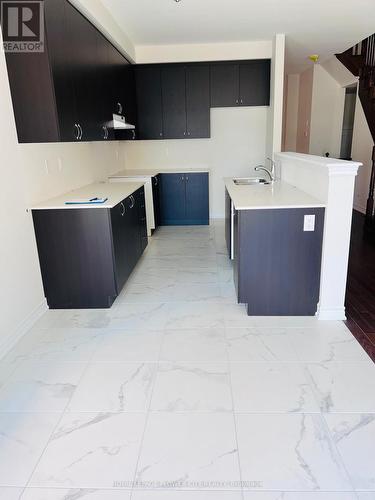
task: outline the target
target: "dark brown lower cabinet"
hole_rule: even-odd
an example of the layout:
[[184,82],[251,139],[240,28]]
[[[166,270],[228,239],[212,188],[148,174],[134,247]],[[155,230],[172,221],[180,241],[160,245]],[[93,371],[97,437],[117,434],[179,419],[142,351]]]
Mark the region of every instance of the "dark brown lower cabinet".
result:
[[32,211],[44,290],[48,305],[51,309],[108,308],[112,305],[134,268],[147,245],[147,232],[144,202],[144,189],[143,187],[112,208],[77,208],[37,210]]
[[[291,209],[236,210],[234,218],[234,280],[239,303],[247,304],[248,314],[256,316],[312,316],[316,313],[319,300],[320,279],[324,218],[325,208],[297,208]],[[315,231],[304,231],[304,215],[315,215]]]

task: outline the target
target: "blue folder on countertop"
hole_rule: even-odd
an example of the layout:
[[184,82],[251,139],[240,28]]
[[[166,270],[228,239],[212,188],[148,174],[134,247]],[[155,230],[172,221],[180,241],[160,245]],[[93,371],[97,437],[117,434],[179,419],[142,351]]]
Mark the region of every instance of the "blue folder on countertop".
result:
[[65,204],[68,205],[77,205],[88,204],[92,205],[97,204],[101,204],[105,203],[108,199],[109,198],[104,198],[97,197],[93,198],[85,200],[79,200],[65,201]]

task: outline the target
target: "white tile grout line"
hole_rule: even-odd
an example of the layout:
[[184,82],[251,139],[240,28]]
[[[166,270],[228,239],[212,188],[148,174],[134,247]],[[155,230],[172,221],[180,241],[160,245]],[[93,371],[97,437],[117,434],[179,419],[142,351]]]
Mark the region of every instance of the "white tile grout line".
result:
[[[232,409],[233,421],[235,436],[237,451],[237,459],[239,470],[240,481],[241,487],[241,496],[242,500],[244,500],[243,481],[241,462],[238,435],[237,428],[236,415],[234,411],[235,410],[233,390],[232,383],[232,373],[231,366],[228,349],[227,348],[227,342],[226,344],[226,350],[228,367],[229,377],[230,390],[232,403]],[[227,341],[226,332],[225,330],[225,337],[226,341]]]
[[154,378],[148,406],[145,419],[144,427],[139,446],[139,451],[135,467],[135,470],[133,478],[133,482],[131,491],[130,496],[130,500],[132,500],[133,496],[134,486],[135,482],[137,479],[138,468],[143,448],[144,440],[151,411],[151,408],[153,396],[157,378],[160,357],[161,355],[162,345],[164,341],[164,334],[165,330],[163,330],[163,334],[159,346],[158,359],[156,363],[156,370],[154,374]]

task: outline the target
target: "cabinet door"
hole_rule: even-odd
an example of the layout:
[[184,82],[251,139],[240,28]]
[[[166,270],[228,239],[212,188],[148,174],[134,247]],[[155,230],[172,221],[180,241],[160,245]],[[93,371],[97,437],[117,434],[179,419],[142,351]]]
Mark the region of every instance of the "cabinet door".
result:
[[116,283],[117,287],[117,292],[119,294],[131,272],[131,256],[129,251],[128,236],[128,216],[126,210],[126,200],[124,200],[119,204],[111,209],[112,238],[113,242],[115,266]]
[[129,262],[132,272],[142,253],[141,247],[140,232],[139,225],[140,227],[139,208],[139,201],[135,195],[135,194],[129,196],[126,200],[127,203],[126,208],[128,220],[127,237],[127,242],[129,250]]
[[190,224],[205,225],[209,223],[209,196],[208,173],[190,173],[185,174],[186,192],[186,224]]
[[134,195],[135,200],[137,205],[138,213],[138,231],[140,242],[140,254],[142,254],[148,244],[147,225],[146,215],[145,196],[145,192],[143,187],[138,189]]
[[123,62],[117,81],[121,88],[119,93],[122,112],[126,119],[127,123],[135,125],[136,129],[122,130],[120,129],[115,131],[115,136],[116,140],[132,140],[136,139],[138,130],[137,123],[136,91],[135,86],[135,74],[134,65],[130,64],[124,57]]
[[49,307],[53,309],[106,308],[110,307],[117,294],[113,261],[112,231],[109,210],[92,208],[82,209],[78,208],[65,210],[36,210],[32,212],[41,270],[45,294]]
[[239,65],[236,63],[227,63],[218,63],[210,65],[211,85],[211,107],[233,107],[239,105]]
[[44,5],[45,11],[46,34],[48,41],[48,53],[50,60],[51,70],[53,77],[54,90],[56,103],[56,113],[59,125],[60,141],[71,141],[76,140],[77,132],[75,125],[77,117],[74,88],[72,76],[74,72],[73,63],[70,52],[69,35],[67,26],[66,11],[66,0],[51,0]]
[[161,219],[160,218],[160,175],[158,175],[154,177],[153,176],[152,181],[153,199],[154,215],[155,229],[157,229],[160,224]]
[[208,65],[192,65],[186,67],[186,101],[187,123],[187,136],[190,138],[210,138],[210,74]]
[[162,67],[161,76],[162,74],[162,98],[163,116],[164,138],[169,139],[180,139],[186,137],[186,94],[185,67],[182,65],[167,65]]
[[77,115],[77,120],[81,128],[81,141],[87,141],[99,139],[99,129],[97,121],[98,117],[97,112],[97,88],[93,83],[96,77],[97,31],[92,24],[68,2],[66,2],[66,11],[71,63],[72,73],[72,78],[74,87]]
[[108,126],[108,122],[112,121],[112,104],[113,102],[111,88],[111,78],[109,58],[108,47],[109,43],[101,33],[97,31],[97,51],[96,60],[97,68],[96,85],[97,89],[96,94],[97,94],[96,107],[98,116],[97,123],[99,130],[99,140],[106,140],[110,139],[113,132]]
[[255,60],[240,65],[240,104],[246,106],[265,106],[270,104],[270,60]]
[[161,82],[161,73],[160,66],[154,66],[141,66],[136,68],[137,109],[138,117],[138,139],[163,139],[162,105]]
[[186,214],[185,187],[185,174],[167,174],[160,174],[160,203],[161,225],[181,225],[185,224]]

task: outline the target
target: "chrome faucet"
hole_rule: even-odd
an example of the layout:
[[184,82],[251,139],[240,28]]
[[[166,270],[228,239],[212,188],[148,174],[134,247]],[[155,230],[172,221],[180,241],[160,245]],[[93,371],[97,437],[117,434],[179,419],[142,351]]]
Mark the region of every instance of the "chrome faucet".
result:
[[269,160],[271,164],[271,169],[269,169],[262,165],[259,165],[254,168],[255,171],[263,171],[267,173],[270,179],[271,183],[272,183],[276,180],[275,173],[275,163],[271,158],[267,157],[267,160]]

